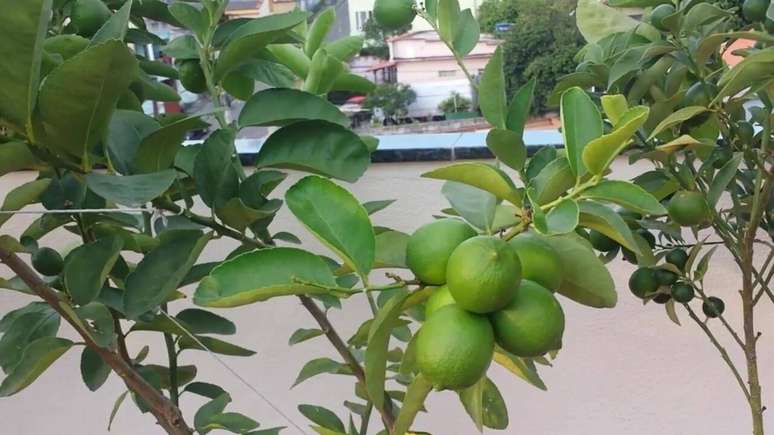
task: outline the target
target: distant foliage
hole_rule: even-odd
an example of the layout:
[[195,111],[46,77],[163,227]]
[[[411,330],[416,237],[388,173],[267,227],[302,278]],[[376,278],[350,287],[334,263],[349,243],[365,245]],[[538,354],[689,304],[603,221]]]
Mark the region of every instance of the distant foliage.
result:
[[364,56],[375,56],[387,60],[390,56],[389,47],[386,41],[391,37],[406,33],[411,30],[411,25],[407,25],[397,29],[386,29],[379,25],[373,18],[369,18],[364,25],[363,29],[365,38],[365,44],[361,50],[360,54]]
[[507,91],[510,96],[533,77],[536,81],[535,98],[532,108],[533,115],[543,113],[550,109],[547,104],[547,99],[559,78],[574,71],[577,65],[573,57],[583,45],[583,40],[575,25],[575,20],[571,13],[575,6],[575,0],[486,0],[479,9],[482,32],[494,32],[495,23],[506,22],[514,24],[511,30],[501,35],[504,40],[503,44]]
[[379,108],[383,113],[385,118],[396,120],[407,115],[408,111],[408,106],[416,100],[416,94],[409,85],[398,83],[386,83],[377,86],[373,92],[369,94],[364,102],[363,106],[368,109],[372,109]]
[[470,110],[472,106],[472,101],[468,98],[461,95],[457,92],[452,92],[449,98],[448,98],[440,102],[438,106],[439,111],[444,113],[448,113],[465,112]]

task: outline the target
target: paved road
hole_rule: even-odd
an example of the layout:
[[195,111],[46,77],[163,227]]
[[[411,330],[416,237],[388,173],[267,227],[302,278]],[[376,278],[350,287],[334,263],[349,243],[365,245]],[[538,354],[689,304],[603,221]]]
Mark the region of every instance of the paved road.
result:
[[[611,310],[592,310],[561,299],[568,318],[564,347],[553,367],[541,370],[549,392],[538,391],[496,366],[489,370],[509,404],[511,427],[503,433],[546,435],[732,435],[749,433],[748,413],[736,383],[708,341],[684,313],[682,328],[668,321],[660,305],[643,306],[629,294],[625,283],[633,267],[618,261],[611,267],[620,292],[619,306]],[[306,420],[295,410],[298,403],[320,404],[337,410],[346,419],[341,403],[352,391],[349,377],[321,376],[289,389],[299,370],[310,357],[336,356],[322,338],[289,348],[286,340],[296,328],[316,326],[295,298],[286,298],[228,311],[239,327],[234,342],[257,350],[255,358],[226,358],[227,362],[293,420],[306,429]],[[97,393],[90,393],[79,379],[79,351],[71,350],[30,387],[12,398],[0,399],[1,433],[19,435],[66,433],[93,435],[106,433],[106,424],[114,399],[124,390],[115,375]],[[431,219],[432,214],[446,205],[440,194],[440,183],[417,177],[440,163],[375,164],[358,184],[349,187],[362,201],[397,198],[396,204],[374,216],[374,222],[408,232]],[[231,408],[258,419],[264,427],[288,424],[266,404],[205,354],[186,350],[182,355],[183,364],[196,363],[199,367],[199,380],[221,383],[235,398]],[[439,435],[474,435],[475,429],[452,392],[435,393],[427,405],[430,412],[419,417],[417,428]],[[761,330],[769,332],[760,339],[764,389],[773,398],[774,374],[774,326],[772,304],[764,303],[759,317]],[[727,253],[718,251],[707,279],[715,293],[731,301],[740,283]],[[120,410],[111,433],[120,435],[161,434],[148,415],[142,416],[128,401]],[[365,317],[366,307],[360,300],[347,301],[347,311],[331,313],[332,320],[347,337]],[[278,228],[302,235],[309,249],[326,251],[308,235],[284,208],[274,225]],[[0,290],[0,314],[29,302],[27,298]],[[208,248],[201,260],[219,260],[235,245],[221,240]],[[32,173],[0,177],[0,197],[17,184],[32,177]],[[183,395],[182,405],[190,422],[201,401],[198,397]],[[31,219],[17,216],[2,229],[17,235]],[[65,248],[73,239],[62,233],[44,239],[47,245]],[[166,364],[162,342],[156,339],[149,360]],[[135,353],[152,334],[130,336],[129,347]],[[739,324],[737,304],[729,303],[728,319],[734,326]],[[615,165],[624,177],[643,168],[629,168],[621,160]],[[724,335],[722,341],[737,359],[741,356]],[[286,188],[298,177],[292,176],[280,189]],[[189,304],[184,302],[173,305],[180,310]],[[299,433],[290,429],[285,434]]]

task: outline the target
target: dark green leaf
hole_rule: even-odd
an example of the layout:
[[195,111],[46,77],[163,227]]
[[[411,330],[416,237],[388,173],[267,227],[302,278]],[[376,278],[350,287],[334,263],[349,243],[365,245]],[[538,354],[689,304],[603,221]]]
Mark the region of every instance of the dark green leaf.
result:
[[564,92],[561,99],[561,112],[562,130],[568,160],[572,173],[577,177],[583,176],[586,172],[582,157],[586,146],[589,142],[601,136],[603,132],[602,118],[596,105],[582,88],[574,87]]
[[347,128],[351,121],[334,105],[325,99],[310,93],[294,89],[275,88],[261,91],[251,97],[240,112],[239,123],[240,128],[251,126],[266,126],[273,125],[282,126],[304,120],[316,120],[327,121]]
[[455,211],[463,218],[472,225],[488,233],[492,233],[497,203],[497,198],[490,192],[465,184],[453,181],[448,181],[444,183],[441,191]]
[[189,116],[191,117],[175,118],[172,122],[165,125],[159,129],[152,132],[143,138],[138,147],[134,159],[134,164],[138,172],[145,173],[149,173],[161,171],[170,168],[175,160],[175,156],[179,150],[187,132],[201,126],[201,121],[199,115]]
[[511,354],[498,347],[495,352],[493,360],[504,368],[537,388],[545,391],[547,388],[537,372],[534,362],[531,360],[518,357]]
[[375,201],[371,201],[363,203],[363,206],[366,210],[369,215],[371,215],[386,208],[397,200],[377,200]]
[[472,419],[480,432],[485,427],[500,430],[506,429],[508,425],[508,412],[502,396],[494,383],[486,376],[480,379],[476,384],[459,392],[460,399],[465,409]]
[[623,207],[641,214],[658,216],[666,214],[666,210],[661,204],[658,199],[637,185],[629,182],[616,180],[604,180],[599,184],[584,191],[580,197],[615,203]]
[[231,335],[236,333],[236,327],[233,322],[223,317],[205,310],[194,308],[190,308],[179,312],[175,317],[184,324],[189,332],[196,334],[212,334]]
[[523,169],[527,154],[527,149],[520,134],[514,131],[494,128],[488,132],[486,140],[487,146],[498,159],[508,166],[514,169],[519,170]]
[[361,204],[348,191],[325,178],[314,176],[307,176],[291,187],[286,194],[286,202],[292,213],[323,243],[337,254],[348,266],[362,277],[367,276],[373,265],[375,253],[375,235],[367,213]]
[[88,164],[87,151],[101,140],[106,131],[118,98],[126,89],[137,73],[137,61],[122,41],[111,40],[104,43],[90,47],[65,61],[48,75],[40,88],[39,109],[42,124],[47,136],[45,140],[46,145],[56,151],[69,154]]
[[629,227],[620,215],[608,207],[599,203],[592,201],[587,200],[579,202],[580,210],[580,225],[598,231],[617,242],[624,247],[635,253],[639,253],[639,247],[633,238],[632,233]]
[[113,268],[123,246],[123,241],[117,237],[107,237],[80,246],[73,250],[66,258],[63,274],[65,287],[76,304],[84,305],[96,299],[105,283],[108,275]]
[[333,26],[336,19],[336,13],[334,7],[328,7],[318,13],[308,30],[304,46],[304,50],[307,56],[312,58],[315,53],[321,46],[327,35]]
[[314,423],[323,427],[329,429],[341,432],[346,432],[343,422],[337,417],[335,413],[323,407],[305,404],[300,404],[298,407],[299,412]]
[[[8,192],[4,199],[0,210],[5,211],[14,211],[19,210],[26,206],[40,201],[41,196],[49,186],[51,179],[40,179],[28,182],[21,185]],[[0,216],[0,226],[10,219],[12,215],[4,214]]]
[[712,180],[707,196],[707,202],[710,207],[715,207],[721,196],[733,179],[741,162],[742,157],[742,153],[736,153],[732,159],[725,163],[715,175]]
[[239,413],[229,412],[217,414],[209,419],[208,424],[204,427],[202,431],[205,432],[216,429],[221,429],[229,431],[229,432],[242,434],[259,426],[259,424],[254,420]]
[[100,28],[94,35],[90,41],[90,45],[96,45],[111,40],[116,40],[123,41],[127,32],[130,16],[130,12],[132,5],[132,0],[129,0],[124,3],[122,7],[115,12]]
[[406,257],[406,248],[409,236],[403,232],[389,230],[382,232],[376,235],[375,240],[376,244],[374,268],[407,268],[405,257]]
[[237,196],[239,191],[239,176],[234,165],[234,145],[235,133],[229,129],[220,129],[207,138],[196,158],[194,166],[194,173],[197,190],[203,202],[213,208],[223,207],[229,200]]
[[579,208],[576,202],[571,199],[565,199],[558,204],[546,213],[546,231],[540,231],[546,234],[552,235],[555,234],[565,234],[574,231],[579,221]]
[[153,118],[142,113],[129,110],[116,110],[113,115],[108,126],[105,143],[111,162],[118,172],[125,174],[134,173],[134,161],[139,145],[144,138],[154,131],[160,129],[160,124]]
[[455,25],[453,41],[454,50],[459,56],[463,58],[470,53],[479,41],[479,25],[475,18],[471,9],[464,9],[458,16]]
[[158,172],[137,175],[121,176],[95,173],[91,173],[86,176],[86,185],[96,194],[114,203],[129,206],[136,206],[144,204],[160,196],[171,187],[176,177],[176,170],[169,169]]
[[220,386],[208,383],[202,382],[193,382],[186,385],[183,390],[188,392],[212,399],[214,399],[226,393],[224,389]]
[[198,45],[193,35],[183,35],[171,40],[169,43],[161,48],[163,53],[178,60],[193,59],[199,59]]
[[529,117],[534,96],[534,91],[536,82],[534,78],[519,88],[511,101],[508,111],[506,122],[507,129],[516,133],[521,139],[525,125]]
[[26,143],[17,141],[13,141],[4,144],[0,144],[0,176],[4,175],[8,173],[25,169],[31,169],[39,165],[39,161],[30,150]]
[[20,362],[25,348],[32,342],[40,338],[55,336],[59,330],[60,316],[49,307],[29,305],[8,315],[13,314],[6,323],[6,330],[0,339],[0,368],[7,373]]
[[292,346],[319,336],[323,335],[323,331],[319,329],[304,329],[302,328],[297,330],[290,336],[288,344]]
[[188,4],[181,1],[179,1],[172,4],[168,7],[170,14],[187,29],[190,30],[201,37],[207,30],[209,23],[209,18],[205,9],[200,10]]
[[636,106],[624,113],[612,132],[591,140],[582,151],[582,160],[589,172],[595,175],[601,175],[606,171],[612,162],[623,150],[630,142],[632,137],[648,118],[649,108],[644,106]]
[[614,281],[604,264],[580,236],[574,233],[569,234],[546,237],[541,238],[554,248],[559,256],[560,262],[563,266],[563,280],[557,292],[583,305],[599,308],[613,308],[617,302],[617,295]]
[[212,417],[223,412],[226,406],[231,402],[231,398],[229,394],[225,393],[202,405],[197,411],[194,417],[194,425],[197,431],[204,434],[210,431],[204,428],[209,424]]
[[188,349],[209,351],[214,353],[231,356],[241,356],[245,357],[254,355],[257,352],[224,341],[216,338],[205,336],[196,336],[196,341],[187,335],[182,335],[179,342],[180,351]]
[[479,91],[480,110],[485,118],[494,128],[506,129],[506,106],[505,83],[503,68],[503,57],[502,48],[498,47],[484,69],[481,80]]
[[74,313],[82,324],[83,328],[90,334],[92,340],[98,345],[102,347],[110,347],[115,340],[114,318],[107,306],[99,302],[92,302],[88,304],[74,309]]
[[438,21],[438,33],[442,40],[452,45],[457,29],[457,24],[460,14],[460,7],[457,0],[438,0],[438,7],[437,15]]
[[260,168],[269,166],[302,170],[329,176],[352,182],[356,181],[364,172],[370,162],[370,153],[360,137],[342,126],[323,121],[303,121],[282,128],[272,134],[262,146],[256,158],[256,166]]
[[82,379],[90,391],[95,391],[101,387],[107,379],[111,371],[110,367],[100,356],[96,351],[89,347],[85,347],[81,355],[80,368]]
[[3,12],[0,16],[0,56],[3,60],[0,64],[0,118],[5,119],[20,132],[27,132],[31,130],[31,118],[37,97],[43,45],[50,17],[52,4],[52,0],[32,0],[21,2],[10,0],[1,0],[0,8]]
[[387,354],[391,333],[401,314],[404,302],[408,296],[408,292],[400,291],[391,298],[376,314],[370,327],[365,357],[365,380],[368,396],[376,408],[382,410],[385,406],[384,392],[385,388]]
[[28,386],[38,378],[46,369],[72,346],[73,342],[62,338],[52,337],[42,337],[32,342],[24,349],[23,354],[19,362],[9,373],[0,386],[0,397],[8,397],[20,391]]
[[328,358],[318,358],[309,361],[304,365],[292,386],[293,387],[310,378],[324,373],[333,374],[338,374],[347,373],[348,371],[343,364]]
[[134,318],[166,301],[177,288],[190,269],[211,237],[196,230],[168,230],[160,234],[160,244],[142,259],[135,269],[126,279],[126,290],[124,298],[125,314],[130,318]]
[[351,36],[346,36],[326,44],[325,48],[329,55],[343,62],[348,62],[353,57],[359,53],[363,46],[364,42],[364,37],[359,35],[353,35]]
[[535,200],[540,204],[545,204],[558,198],[575,185],[575,180],[569,162],[566,158],[560,157],[546,165],[530,182],[530,186],[535,189]]
[[667,129],[684,122],[708,110],[706,107],[700,106],[689,106],[680,109],[672,113],[660,122],[650,133],[649,139],[652,139]]
[[331,271],[321,258],[308,252],[296,248],[282,247],[249,252],[238,256],[213,269],[209,276],[202,280],[194,295],[194,302],[200,306],[229,307],[239,306],[279,296],[298,294],[327,293],[324,287],[332,287],[336,285]]

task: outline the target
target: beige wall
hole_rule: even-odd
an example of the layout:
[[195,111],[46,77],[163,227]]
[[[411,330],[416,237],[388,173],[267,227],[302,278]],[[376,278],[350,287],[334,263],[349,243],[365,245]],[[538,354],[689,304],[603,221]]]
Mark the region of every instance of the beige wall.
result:
[[[464,80],[465,76],[462,70],[454,60],[422,60],[410,62],[398,62],[397,67],[397,81],[401,83],[417,83]],[[489,59],[467,59],[464,64],[472,74],[477,74],[478,71],[483,69]]]
[[[485,431],[489,434],[572,435],[743,435],[751,433],[745,402],[728,369],[695,324],[682,312],[683,327],[670,323],[661,305],[644,305],[627,291],[626,281],[634,267],[618,260],[610,265],[619,290],[619,304],[615,309],[597,310],[583,307],[561,298],[568,322],[563,347],[553,367],[540,369],[549,391],[538,391],[495,365],[489,370],[509,405],[511,425],[506,432]],[[225,361],[309,433],[308,423],[295,408],[300,402],[328,406],[346,420],[342,400],[351,398],[352,378],[327,375],[316,377],[290,390],[290,386],[306,360],[322,356],[337,357],[325,340],[319,338],[290,348],[286,340],[295,329],[316,326],[295,298],[281,298],[236,309],[218,310],[236,321],[239,331],[228,340],[255,349],[259,354],[250,358],[223,357]],[[32,385],[16,396],[0,399],[0,434],[17,435],[69,434],[104,435],[114,399],[125,390],[114,375],[100,391],[90,393],[79,378],[79,349],[71,349]],[[361,200],[397,199],[396,203],[373,216],[373,223],[411,232],[447,205],[440,193],[441,182],[418,177],[422,173],[438,167],[443,163],[374,164],[360,182],[346,186]],[[257,418],[264,427],[289,425],[248,389],[203,352],[187,351],[182,353],[182,363],[199,365],[199,380],[222,384],[235,399],[229,409]],[[477,432],[452,392],[434,393],[427,405],[430,414],[420,414],[416,428],[437,435],[473,435]],[[739,281],[728,253],[719,249],[706,278],[709,289],[728,301],[727,318],[732,325],[739,326],[740,314],[735,299]],[[774,305],[765,299],[759,304],[760,362],[766,405],[774,405]],[[148,415],[141,415],[128,399],[119,411],[110,435],[154,435],[163,433]],[[352,335],[369,310],[361,298],[352,298],[344,311],[331,310],[331,318],[344,337]],[[290,231],[302,237],[306,249],[327,253],[284,207],[271,228]],[[235,244],[220,239],[207,248],[200,261],[221,260]],[[31,298],[0,290],[0,314],[27,303]],[[14,186],[34,175],[6,175],[0,178],[0,199]],[[30,216],[13,219],[1,228],[3,233],[19,234],[31,220]],[[189,423],[203,400],[187,394],[181,400]],[[734,359],[741,361],[739,351],[716,322],[710,323]],[[644,166],[630,167],[620,158],[613,169],[622,178],[644,171]],[[167,364],[162,340],[154,340],[149,362]],[[60,232],[44,239],[45,244],[63,248],[73,236]],[[139,333],[130,337],[129,348],[135,354],[153,334]],[[774,413],[767,411],[764,416],[770,429],[774,430]],[[172,303],[173,312],[191,305],[186,300]],[[295,173],[277,189],[283,191],[299,177]],[[382,273],[373,273],[374,282],[384,279]],[[283,435],[299,435],[297,431],[288,428]],[[375,417],[371,423],[374,430],[380,425]],[[64,335],[71,336],[71,329],[64,327]],[[8,275],[1,265],[0,276]]]
[[[437,35],[433,32],[427,32],[408,38],[399,37],[390,41],[390,50],[392,59],[408,59],[420,57],[424,58],[429,57],[444,57],[453,55],[447,46],[438,39]],[[470,56],[481,55],[489,55],[493,54],[497,47],[497,42],[493,40],[486,40],[478,43],[468,55]]]

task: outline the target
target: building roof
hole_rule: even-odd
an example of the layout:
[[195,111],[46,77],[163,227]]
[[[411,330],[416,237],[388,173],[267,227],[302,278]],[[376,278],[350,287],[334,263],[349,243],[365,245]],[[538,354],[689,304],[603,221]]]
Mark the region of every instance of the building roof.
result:
[[259,9],[262,2],[255,0],[230,0],[227,6],[227,11]]
[[[414,40],[437,41],[441,41],[440,36],[433,30],[426,30],[420,31],[409,32],[386,39],[388,42],[392,42],[404,40]],[[479,43],[493,45],[497,45],[500,41],[492,35],[488,34],[480,34]]]

